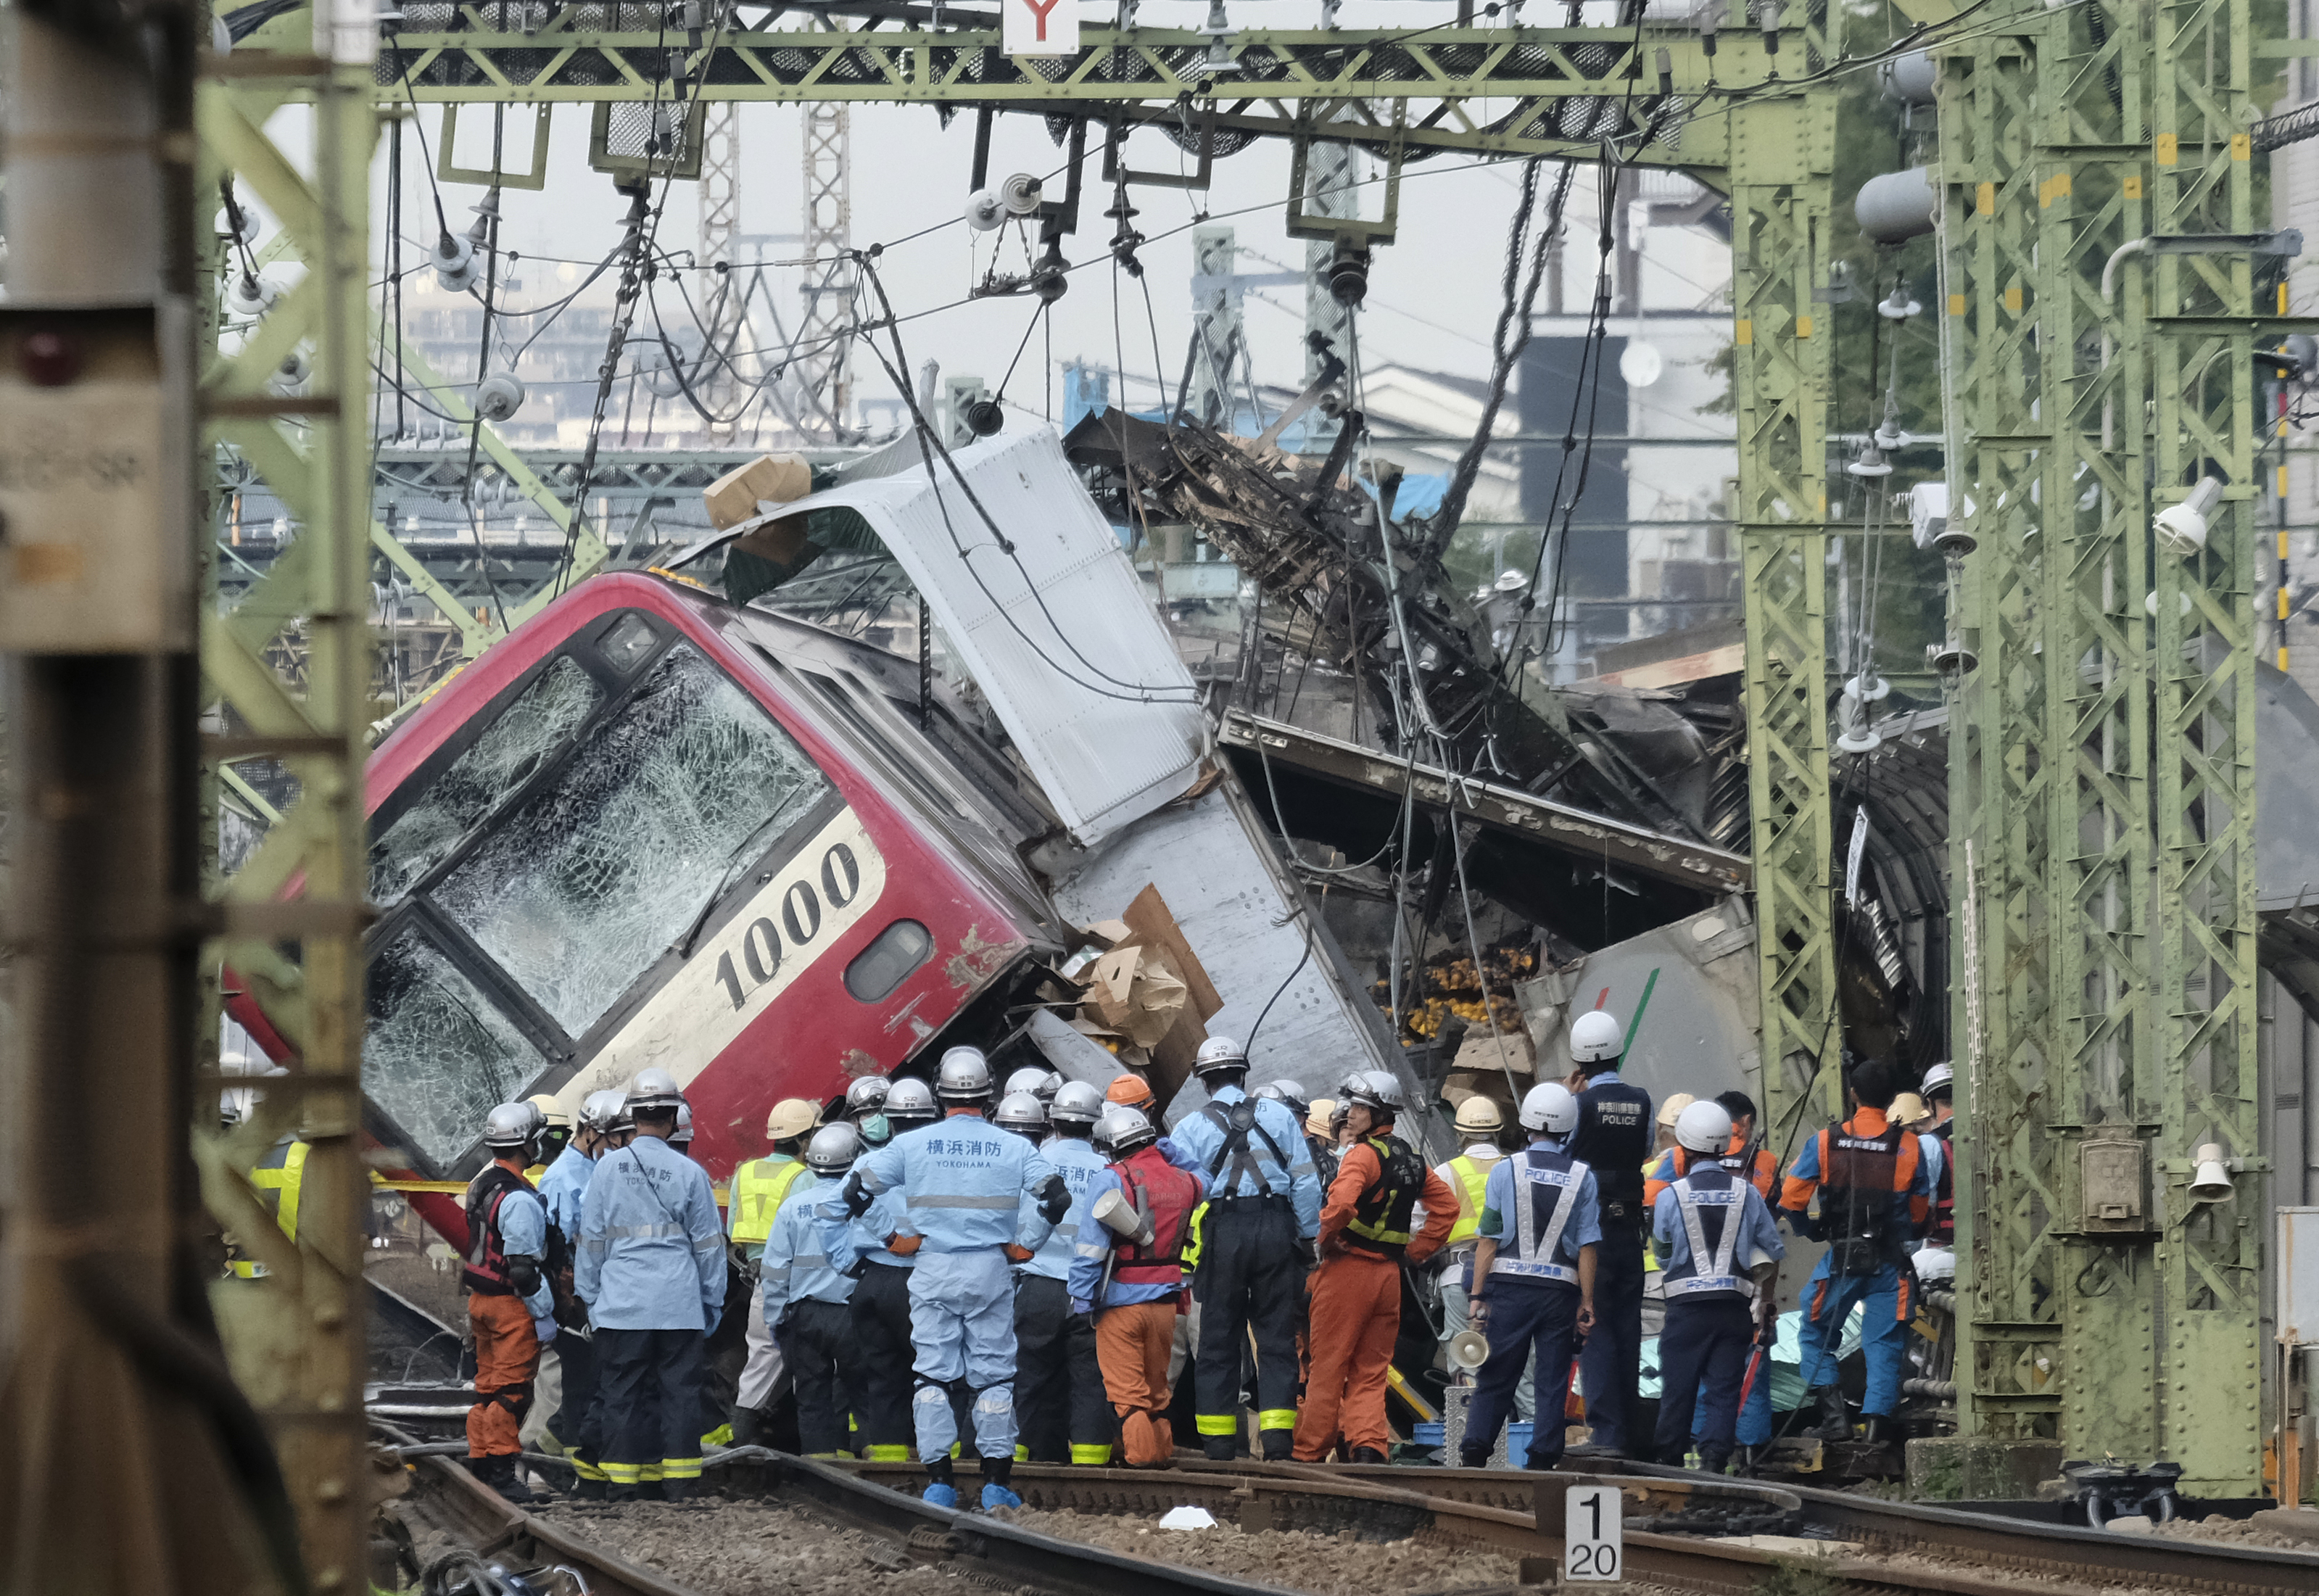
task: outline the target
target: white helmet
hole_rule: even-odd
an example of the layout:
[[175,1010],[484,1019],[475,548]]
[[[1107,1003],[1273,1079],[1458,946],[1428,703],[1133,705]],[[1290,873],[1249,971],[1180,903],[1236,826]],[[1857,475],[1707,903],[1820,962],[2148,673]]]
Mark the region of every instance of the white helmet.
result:
[[1935,1064],[1927,1069],[1922,1080],[1919,1090],[1920,1096],[1928,1100],[1932,1097],[1937,1088],[1946,1087],[1954,1094],[1954,1071],[1951,1062],[1944,1060]]
[[1376,1113],[1395,1117],[1409,1111],[1408,1097],[1397,1077],[1385,1070],[1360,1071],[1349,1080],[1344,1090],[1344,1100],[1363,1105]]
[[862,1147],[861,1135],[851,1123],[841,1121],[821,1128],[813,1135],[805,1150],[805,1163],[817,1177],[830,1179],[844,1174],[859,1156]]
[[688,1102],[680,1098],[677,1107],[677,1123],[669,1139],[672,1145],[689,1145],[694,1137],[693,1117]]
[[865,1076],[854,1079],[846,1091],[844,1112],[850,1115],[866,1115],[877,1113],[885,1105],[891,1084],[884,1076]]
[[627,1103],[631,1111],[641,1109],[676,1109],[681,1102],[681,1094],[672,1076],[665,1070],[656,1068],[647,1068],[637,1072],[630,1081],[627,1093]]
[[1106,1109],[1096,1129],[1096,1140],[1111,1157],[1116,1159],[1156,1141],[1158,1133],[1150,1118],[1140,1110],[1121,1105],[1112,1105]]
[[1011,1072],[1005,1084],[1003,1096],[1025,1092],[1037,1098],[1042,1105],[1051,1101],[1060,1083],[1060,1077],[1053,1070],[1033,1066],[1027,1066]]
[[1720,1154],[1728,1146],[1733,1129],[1730,1114],[1719,1104],[1711,1100],[1697,1100],[1683,1109],[1674,1123],[1674,1137],[1679,1145],[1692,1152],[1704,1154]]
[[993,1116],[993,1123],[1003,1129],[1037,1140],[1046,1128],[1046,1113],[1034,1094],[1027,1090],[1008,1092],[999,1102]]
[[1519,1123],[1527,1130],[1566,1136],[1577,1127],[1580,1105],[1576,1096],[1562,1084],[1549,1081],[1532,1087],[1524,1096],[1518,1111]]
[[1596,1009],[1582,1014],[1572,1023],[1570,1034],[1570,1053],[1574,1063],[1584,1064],[1617,1059],[1624,1050],[1624,1031],[1619,1021],[1606,1011]]
[[580,1116],[581,1127],[600,1134],[609,1132],[626,1117],[626,1095],[618,1088],[606,1088],[589,1094],[582,1102]]
[[1281,1078],[1257,1087],[1252,1095],[1259,1098],[1269,1098],[1283,1103],[1301,1123],[1310,1110],[1307,1094],[1301,1083],[1292,1079]]
[[537,1109],[528,1103],[509,1103],[495,1106],[488,1113],[483,1137],[485,1145],[495,1150],[526,1149],[535,1141],[541,1124]]
[[1054,1125],[1092,1126],[1099,1121],[1106,1106],[1103,1095],[1091,1086],[1081,1082],[1067,1082],[1060,1087],[1047,1111],[1047,1119]]
[[935,1095],[944,1102],[970,1102],[986,1100],[992,1095],[993,1084],[987,1057],[980,1050],[967,1045],[948,1049],[940,1059],[935,1079]]
[[1241,1042],[1229,1037],[1219,1035],[1211,1037],[1199,1046],[1193,1067],[1195,1074],[1203,1077],[1218,1070],[1245,1070],[1248,1063],[1245,1049]]
[[937,1117],[938,1111],[932,1090],[923,1079],[912,1076],[893,1080],[882,1111],[889,1120],[897,1123],[931,1121]]

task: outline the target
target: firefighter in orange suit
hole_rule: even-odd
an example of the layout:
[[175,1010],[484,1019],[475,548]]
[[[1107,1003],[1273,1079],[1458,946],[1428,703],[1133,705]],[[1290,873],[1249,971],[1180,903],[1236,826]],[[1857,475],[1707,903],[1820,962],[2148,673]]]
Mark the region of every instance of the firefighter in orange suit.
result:
[[[1354,1136],[1328,1191],[1318,1237],[1321,1261],[1312,1278],[1310,1368],[1305,1400],[1295,1428],[1293,1456],[1298,1461],[1321,1461],[1340,1430],[1355,1462],[1384,1463],[1390,1438],[1384,1406],[1387,1375],[1400,1322],[1400,1261],[1421,1267],[1443,1243],[1458,1215],[1457,1195],[1392,1128],[1408,1102],[1397,1078],[1385,1071],[1357,1074],[1340,1095],[1349,1105],[1348,1125]],[[1427,1213],[1423,1230],[1412,1236],[1408,1227],[1420,1201]]]
[[470,1183],[465,1201],[470,1243],[463,1279],[470,1293],[468,1309],[475,1345],[477,1402],[469,1410],[466,1424],[471,1473],[512,1502],[527,1503],[535,1498],[518,1473],[520,1426],[532,1401],[542,1345],[555,1337],[552,1291],[546,1271],[547,1209],[523,1172],[533,1159],[540,1123],[528,1104],[506,1104],[491,1110],[483,1138],[493,1159]]
[[1167,1159],[1151,1120],[1139,1109],[1115,1104],[1105,1111],[1095,1132],[1098,1147],[1112,1161],[1080,1192],[1062,1229],[1074,1237],[1069,1285],[1072,1312],[1093,1312],[1097,1352],[1107,1399],[1119,1418],[1123,1449],[1130,1467],[1165,1465],[1173,1456],[1173,1435],[1167,1413],[1173,1396],[1168,1378],[1175,1324],[1184,1294],[1181,1251],[1195,1212],[1206,1195],[1207,1183],[1198,1172],[1179,1168]]

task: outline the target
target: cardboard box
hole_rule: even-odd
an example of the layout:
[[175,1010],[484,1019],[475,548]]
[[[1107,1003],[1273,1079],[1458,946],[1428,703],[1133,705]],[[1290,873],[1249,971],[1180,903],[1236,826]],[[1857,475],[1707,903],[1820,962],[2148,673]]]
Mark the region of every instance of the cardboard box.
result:
[[782,505],[802,498],[811,492],[811,469],[802,455],[766,454],[712,482],[702,496],[714,528],[726,531],[759,515],[759,500]]

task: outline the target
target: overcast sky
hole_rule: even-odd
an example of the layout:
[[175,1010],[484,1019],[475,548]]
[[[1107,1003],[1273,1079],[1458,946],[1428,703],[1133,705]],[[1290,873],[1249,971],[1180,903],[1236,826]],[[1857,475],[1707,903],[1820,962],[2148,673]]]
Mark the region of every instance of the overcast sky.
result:
[[[1410,168],[1403,188],[1398,241],[1376,252],[1360,336],[1366,359],[1485,376],[1509,212],[1519,194],[1519,162],[1484,165],[1445,152]],[[964,300],[1003,239],[1007,267],[1022,271],[1024,253],[1014,232],[974,234],[958,220],[969,194],[974,118],[961,113],[945,130],[930,107],[853,106],[852,238],[856,247],[899,239],[941,221],[951,225],[887,251],[879,267],[898,311],[906,315]],[[1284,232],[1289,148],[1267,140],[1218,163],[1209,192],[1136,188],[1137,227],[1158,239],[1141,250],[1167,382],[1176,383],[1190,329],[1191,222],[1202,209],[1237,230],[1242,273],[1303,267],[1304,246]],[[1091,138],[1078,231],[1062,245],[1069,261],[1096,263],[1075,273],[1051,319],[1054,365],[1082,359],[1149,378],[1155,365],[1153,332],[1141,286],[1107,264],[1109,194],[1099,183],[1099,149]],[[566,105],[555,114],[548,187],[503,194],[503,244],[526,255],[598,259],[617,246],[627,203],[586,163],[588,110]],[[743,230],[791,235],[800,229],[802,109],[752,104],[741,107]],[[902,329],[911,368],[937,358],[947,373],[999,381],[1033,316],[1032,299],[981,299],[909,323]],[[1288,286],[1251,291],[1246,317],[1259,379],[1293,383],[1302,374],[1302,290]],[[990,175],[1052,173],[1064,159],[1036,117],[1001,115],[993,141]],[[1341,14],[1346,25],[1437,26],[1446,7],[1427,0],[1353,0]],[[657,237],[663,248],[690,248],[698,236],[697,185],[676,183]],[[1046,335],[1034,332],[1006,397],[1035,410],[1043,406]],[[1236,2],[1230,10],[1235,23],[1309,27],[1318,23],[1318,4]],[[416,140],[405,135],[407,234],[423,234],[428,196]],[[1191,160],[1158,132],[1142,132],[1129,146],[1132,166],[1169,170]],[[1196,26],[1206,7],[1177,0],[1148,0],[1140,15],[1145,25]],[[462,154],[488,153],[489,117],[473,113],[459,131]],[[857,392],[873,398],[891,392],[877,364],[856,352]],[[464,227],[479,189],[445,187],[455,227]],[[799,274],[779,277],[784,314],[797,312]],[[420,112],[429,148],[439,140],[439,106]],[[1383,185],[1363,188],[1363,214],[1379,214]],[[1148,383],[1131,383],[1127,397],[1142,405],[1157,397]],[[1091,25],[1112,12],[1088,4],[1081,14]],[[527,297],[549,284],[541,273],[526,281]],[[528,140],[528,127],[509,132],[510,146]],[[770,257],[788,257],[794,247],[772,245]]]

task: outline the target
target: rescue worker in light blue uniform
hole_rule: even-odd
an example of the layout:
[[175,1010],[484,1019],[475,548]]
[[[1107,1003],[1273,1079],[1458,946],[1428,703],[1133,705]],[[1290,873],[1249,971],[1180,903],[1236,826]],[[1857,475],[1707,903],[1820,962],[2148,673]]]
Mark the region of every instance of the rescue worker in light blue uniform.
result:
[[1662,1393],[1655,1445],[1659,1462],[1680,1467],[1694,1442],[1702,1471],[1721,1474],[1733,1451],[1743,1383],[1750,1352],[1762,1329],[1769,1295],[1750,1275],[1759,1263],[1774,1263],[1785,1254],[1767,1204],[1744,1173],[1719,1160],[1733,1133],[1730,1115],[1718,1103],[1702,1100],[1683,1109],[1674,1128],[1677,1143],[1694,1156],[1687,1173],[1656,1195],[1652,1230],[1662,1260],[1666,1308],[1658,1348]]
[[[858,1216],[852,1213],[842,1192],[833,1186],[814,1203],[830,1265],[856,1282],[850,1301],[851,1323],[860,1357],[860,1396],[856,1414],[862,1453],[869,1461],[906,1461],[909,1456],[912,1428],[910,1402],[912,1352],[908,1286],[921,1241],[899,1193],[882,1195]],[[868,1149],[877,1150],[912,1129],[934,1123],[939,1114],[932,1091],[922,1078],[901,1078],[877,1097],[878,1110],[859,1123]]]
[[1194,1291],[1201,1309],[1196,1377],[1196,1423],[1205,1454],[1211,1460],[1228,1461],[1238,1450],[1247,1348],[1254,1340],[1258,1422],[1262,1455],[1268,1460],[1288,1460],[1294,1442],[1299,1370],[1296,1340],[1303,1285],[1313,1263],[1324,1194],[1300,1123],[1282,1101],[1248,1096],[1246,1050],[1232,1038],[1216,1036],[1202,1043],[1193,1067],[1210,1101],[1174,1127],[1169,1139],[1182,1156],[1181,1167],[1201,1175],[1210,1192],[1200,1227],[1198,1267]]
[[603,1421],[601,1459],[611,1501],[632,1501],[648,1493],[678,1501],[694,1496],[699,1478],[707,1335],[723,1308],[726,1279],[724,1228],[707,1171],[668,1144],[678,1122],[679,1093],[667,1071],[647,1068],[633,1078],[627,1100],[637,1131],[633,1141],[599,1160],[585,1198],[574,1284],[595,1328]]
[[833,1459],[849,1452],[848,1418],[859,1397],[859,1363],[849,1304],[855,1281],[831,1266],[812,1194],[817,1183],[837,1182],[847,1174],[862,1149],[856,1127],[841,1121],[816,1131],[803,1151],[807,1172],[795,1177],[777,1210],[761,1255],[760,1297],[763,1318],[778,1344],[796,1395],[800,1448],[807,1456]]
[[[935,1090],[947,1117],[901,1136],[859,1161],[842,1188],[846,1211],[860,1216],[880,1195],[902,1195],[912,1225],[923,1239],[910,1283],[911,1331],[915,1352],[912,1413],[920,1458],[933,1477],[924,1498],[940,1507],[958,1505],[951,1453],[959,1428],[951,1405],[951,1389],[961,1380],[972,1399],[972,1420],[985,1482],[980,1499],[985,1510],[1022,1505],[1010,1487],[1015,1435],[1013,1392],[1016,1360],[1011,1262],[1027,1261],[1069,1209],[1068,1186],[1025,1141],[1000,1131],[982,1116],[993,1096],[989,1064],[977,1049],[960,1047],[946,1051],[937,1069]],[[1026,1193],[1038,1202],[1031,1231],[1022,1231],[1021,1203]]]
[[559,1334],[556,1339],[562,1370],[560,1405],[547,1421],[546,1437],[572,1465],[578,1478],[578,1495],[586,1500],[603,1500],[608,1481],[597,1460],[598,1442],[594,1424],[598,1382],[592,1331],[574,1285],[585,1196],[599,1159],[612,1148],[615,1131],[632,1132],[634,1123],[626,1117],[625,1093],[609,1088],[593,1093],[583,1101],[573,1140],[546,1169],[537,1186],[554,1235],[548,1253]]
[[[1031,1141],[1049,1132],[1037,1146],[1071,1194],[1073,1214],[1053,1227],[1045,1242],[1017,1268],[1015,1321],[1018,1348],[1015,1397],[1019,1424],[1018,1461],[1103,1465],[1111,1462],[1114,1420],[1106,1401],[1093,1321],[1086,1310],[1074,1311],[1067,1284],[1073,1256],[1078,1200],[1104,1172],[1107,1163],[1089,1140],[1105,1105],[1099,1091],[1081,1082],[1058,1086],[1051,1105],[1042,1105],[1033,1090],[1012,1092],[1000,1101],[994,1123]],[[1018,1222],[1026,1234],[1037,1224],[1034,1199],[1025,1196]],[[1025,1069],[1013,1078],[1045,1073]]]

